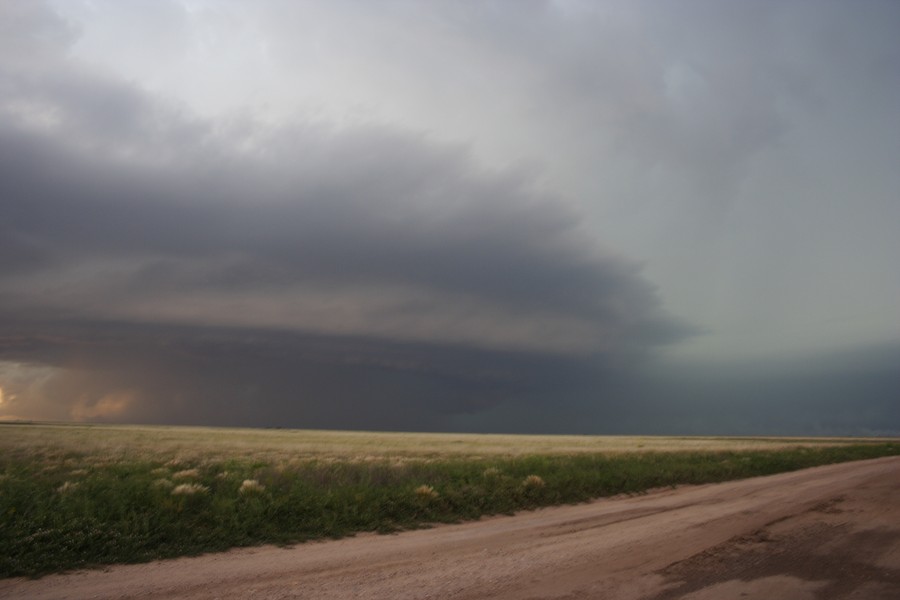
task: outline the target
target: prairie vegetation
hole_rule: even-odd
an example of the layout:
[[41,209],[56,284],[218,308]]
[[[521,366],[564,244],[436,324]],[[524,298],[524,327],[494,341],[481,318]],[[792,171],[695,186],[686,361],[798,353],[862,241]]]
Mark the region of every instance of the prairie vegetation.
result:
[[898,440],[747,438],[698,438],[412,434],[159,427],[8,424],[0,429],[0,576],[35,576],[60,570],[188,555],[262,543],[286,544],[369,531],[388,532],[618,494],[632,494],[663,486],[705,483],[780,472],[834,462],[900,454]]

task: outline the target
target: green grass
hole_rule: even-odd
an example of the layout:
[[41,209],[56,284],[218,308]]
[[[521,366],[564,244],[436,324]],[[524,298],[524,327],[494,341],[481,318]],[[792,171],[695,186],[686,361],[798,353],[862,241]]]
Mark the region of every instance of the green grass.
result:
[[[464,452],[438,451],[421,438],[410,444],[408,435],[320,433],[318,451],[295,438],[304,432],[266,432],[163,428],[63,427],[8,425],[0,427],[0,576],[36,576],[62,570],[190,555],[264,543],[289,544],[311,539],[339,537],[365,531],[387,532],[565,503],[680,484],[699,484],[774,473],[836,462],[900,454],[897,441],[872,442],[797,440],[779,443],[763,442],[747,450],[746,443],[709,450],[638,451],[640,445],[667,440],[678,448],[678,441],[667,438],[633,438],[631,451],[597,452],[585,438],[587,448],[577,452],[528,454],[522,450],[514,436],[477,436],[465,441],[471,446]],[[179,486],[193,486],[194,493],[178,494]],[[380,440],[380,452],[370,448],[371,439]],[[474,451],[479,439],[490,450]],[[347,435],[356,439],[357,447],[347,443]],[[541,436],[548,445],[555,437]],[[510,451],[495,451],[498,444]]]

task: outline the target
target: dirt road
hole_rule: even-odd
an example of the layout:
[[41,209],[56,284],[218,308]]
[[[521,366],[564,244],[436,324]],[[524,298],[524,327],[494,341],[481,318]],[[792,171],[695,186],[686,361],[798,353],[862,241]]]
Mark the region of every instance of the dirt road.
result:
[[0,579],[0,598],[57,599],[63,598],[308,599],[524,599],[709,600],[727,598],[778,600],[836,599],[883,600],[900,598],[900,457],[834,465],[757,479],[663,491],[632,498],[618,498],[388,536],[365,535],[343,540],[299,545],[290,549],[265,547],[192,558],[46,577],[39,580]]

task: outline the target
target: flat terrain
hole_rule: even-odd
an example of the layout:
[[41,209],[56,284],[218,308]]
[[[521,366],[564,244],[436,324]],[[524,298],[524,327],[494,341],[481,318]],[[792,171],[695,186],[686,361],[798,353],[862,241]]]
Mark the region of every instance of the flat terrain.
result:
[[305,544],[286,549],[270,547],[236,550],[221,554],[51,576],[36,580],[0,579],[0,597],[42,599],[68,598],[309,599],[355,598],[528,599],[706,600],[729,598],[777,600],[836,599],[884,600],[900,598],[900,457],[893,457],[825,466],[755,479],[661,491],[635,497],[622,497],[386,536],[367,534],[342,540]]
[[366,461],[387,459],[470,458],[510,457],[525,455],[568,455],[604,453],[779,450],[785,448],[839,446],[878,441],[869,438],[707,437],[547,435],[376,432],[130,425],[64,424],[5,424],[1,422],[0,450],[9,451],[22,447],[59,455],[74,452],[110,459],[133,458],[176,458],[182,462],[207,460],[236,455],[252,460],[277,461],[308,459]]

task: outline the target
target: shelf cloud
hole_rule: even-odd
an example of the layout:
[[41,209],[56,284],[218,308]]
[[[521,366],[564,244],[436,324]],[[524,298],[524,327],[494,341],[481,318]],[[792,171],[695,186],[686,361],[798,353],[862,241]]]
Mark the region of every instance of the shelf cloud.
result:
[[[11,1],[0,6],[0,370],[0,418],[412,429],[637,431],[643,429],[715,432],[720,427],[779,428],[754,418],[753,381],[772,383],[776,398],[807,387],[813,369],[789,375],[739,362],[739,353],[809,355],[892,356],[898,333],[883,299],[900,288],[882,253],[897,250],[889,218],[896,215],[896,173],[885,166],[897,139],[870,127],[900,93],[887,74],[900,63],[897,44],[876,28],[864,43],[859,23],[881,22],[894,8],[874,1],[853,15],[830,3],[810,21],[804,3],[743,7],[689,1],[677,15],[655,2],[588,7],[576,2],[491,3],[480,8],[431,4],[338,2],[306,7],[263,2],[244,7],[174,2],[125,7],[114,4]],[[883,365],[868,381],[846,371],[872,398],[872,420],[854,423],[850,411],[822,431],[868,431],[883,416],[892,432],[900,423],[880,394],[893,381]],[[838,163],[865,198],[852,210],[814,179]],[[706,424],[697,414],[717,415],[712,390],[734,398],[733,410]],[[784,432],[800,432],[813,406],[799,403]],[[816,273],[829,260],[847,283],[836,287]],[[870,93],[844,91],[839,77],[850,72]],[[840,138],[857,149],[830,149],[821,141]],[[737,366],[721,381],[719,357]]]

